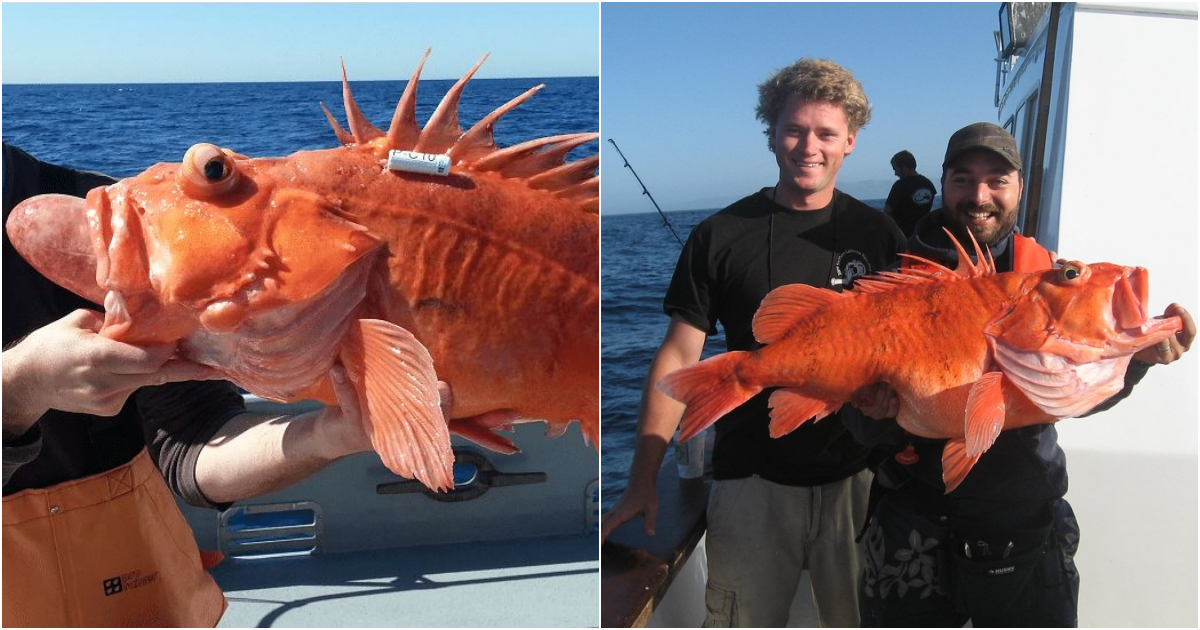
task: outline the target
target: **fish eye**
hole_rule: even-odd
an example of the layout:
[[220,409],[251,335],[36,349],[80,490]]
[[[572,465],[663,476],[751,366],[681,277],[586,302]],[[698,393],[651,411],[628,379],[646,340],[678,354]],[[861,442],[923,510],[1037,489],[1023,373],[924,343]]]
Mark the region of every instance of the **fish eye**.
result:
[[212,144],[202,143],[191,147],[185,155],[178,174],[178,181],[185,194],[196,199],[210,199],[232,190],[238,182],[238,173],[232,154]]
[[204,168],[204,173],[206,178],[211,181],[218,181],[227,176],[230,170],[226,160],[219,158],[214,158],[205,163]]
[[1085,267],[1080,263],[1070,262],[1064,264],[1060,269],[1060,279],[1068,282],[1077,280],[1084,275]]

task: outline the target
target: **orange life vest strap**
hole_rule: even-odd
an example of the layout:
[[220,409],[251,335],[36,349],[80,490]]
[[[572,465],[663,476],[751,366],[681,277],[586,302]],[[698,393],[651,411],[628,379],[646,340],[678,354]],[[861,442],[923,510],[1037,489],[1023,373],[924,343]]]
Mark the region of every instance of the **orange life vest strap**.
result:
[[1047,250],[1037,243],[1035,239],[1018,234],[1014,234],[1014,271],[1028,272],[1045,270],[1052,268],[1055,261]]

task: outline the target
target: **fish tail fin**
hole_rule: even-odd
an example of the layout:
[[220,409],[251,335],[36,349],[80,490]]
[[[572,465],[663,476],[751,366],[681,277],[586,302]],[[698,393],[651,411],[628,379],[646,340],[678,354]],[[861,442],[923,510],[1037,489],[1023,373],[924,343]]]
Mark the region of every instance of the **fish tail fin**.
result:
[[352,324],[340,353],[342,363],[358,394],[363,425],[373,446],[387,468],[400,476],[416,479],[433,490],[448,490],[453,488],[452,466],[454,459],[450,446],[449,429],[441,411],[436,376],[430,354],[411,333],[389,322],[363,318]]
[[717,421],[721,417],[761,391],[762,387],[741,383],[736,372],[736,366],[750,353],[741,351],[734,351],[717,356],[668,374],[656,383],[656,388],[672,398],[687,405],[681,421],[681,440],[689,439]]
[[974,455],[969,455],[965,438],[957,438],[948,441],[944,447],[942,460],[943,470],[943,479],[947,494],[955,490],[962,482],[978,460],[982,453]]
[[772,393],[769,400],[771,421],[769,427],[770,436],[776,439],[793,431],[810,420],[818,421],[836,411],[843,405],[845,401],[829,401],[810,397],[793,388],[783,388]]
[[507,455],[518,453],[520,450],[513,441],[497,432],[502,431],[512,431],[514,422],[519,418],[516,411],[507,409],[489,411],[479,415],[466,418],[460,418],[452,420],[450,426],[451,432],[489,450]]

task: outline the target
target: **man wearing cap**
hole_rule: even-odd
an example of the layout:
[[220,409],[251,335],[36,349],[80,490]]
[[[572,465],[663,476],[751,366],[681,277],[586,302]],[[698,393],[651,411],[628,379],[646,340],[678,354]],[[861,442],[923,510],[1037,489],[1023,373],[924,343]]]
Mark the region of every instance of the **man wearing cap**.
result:
[[[942,451],[946,441],[910,436],[889,420],[890,433],[879,446],[890,453],[877,468],[870,501],[860,605],[863,626],[963,626],[969,618],[975,626],[1076,627],[1079,578],[1073,560],[1080,531],[1064,495],[1067,489],[1066,461],[1053,423],[1003,431],[957,489],[947,495],[942,480]],[[954,268],[959,257],[942,227],[948,228],[960,242],[969,243],[968,231],[993,253],[998,272],[1051,269],[1055,257],[1035,241],[1014,231],[1023,189],[1021,159],[1012,135],[992,123],[976,123],[959,130],[949,140],[942,173],[943,208],[923,217],[908,243],[909,252]],[[1171,363],[1190,347],[1196,329],[1186,310],[1173,304],[1165,314],[1182,316],[1185,329],[1162,348],[1150,347],[1136,354],[1127,371],[1125,389],[1092,411],[1107,409],[1125,397],[1153,363]],[[894,417],[898,407],[891,390],[862,412],[874,418]],[[847,420],[847,426],[864,440],[862,428]]]

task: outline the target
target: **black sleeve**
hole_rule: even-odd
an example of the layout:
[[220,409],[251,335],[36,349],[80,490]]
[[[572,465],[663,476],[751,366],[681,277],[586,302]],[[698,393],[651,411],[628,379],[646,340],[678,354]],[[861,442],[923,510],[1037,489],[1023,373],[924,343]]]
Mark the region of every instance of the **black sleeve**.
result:
[[196,462],[201,449],[229,419],[245,411],[245,406],[240,394],[232,384],[222,381],[192,381],[139,389],[135,394],[138,409],[143,419],[143,428],[150,453],[171,489],[188,503],[195,506],[223,509],[229,504],[214,504],[205,497],[197,486],[195,475]]
[[104,174],[87,171],[81,171],[39,161],[24,151],[7,143],[3,143],[3,205],[5,216],[18,203],[34,195],[55,193],[83,197],[94,187],[113,184],[116,180]]
[[693,230],[678,260],[676,268],[664,300],[664,312],[669,316],[678,315],[690,324],[710,335],[717,334],[715,305],[721,302],[709,263],[710,231],[703,222]]
[[905,433],[894,419],[877,420],[866,416],[853,405],[847,404],[838,411],[838,417],[848,431],[860,444],[873,447],[878,446],[889,452],[898,451],[905,441]]
[[40,425],[36,423],[21,436],[11,439],[5,436],[3,447],[3,485],[7,486],[14,473],[22,466],[34,461],[42,451],[42,435]]
[[901,192],[902,184],[902,180],[894,183],[889,192],[889,194],[885,202],[885,205],[890,206],[893,210],[900,206],[902,197]]

